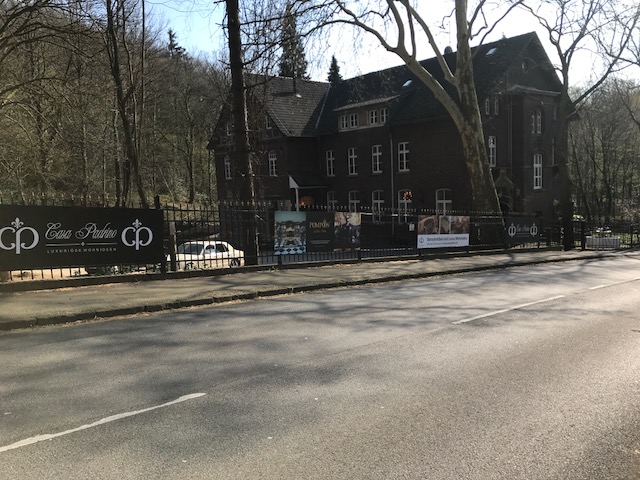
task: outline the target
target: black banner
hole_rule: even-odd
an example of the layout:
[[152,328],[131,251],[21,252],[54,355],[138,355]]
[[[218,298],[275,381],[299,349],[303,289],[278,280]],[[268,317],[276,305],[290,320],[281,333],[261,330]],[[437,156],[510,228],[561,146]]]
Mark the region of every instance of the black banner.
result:
[[507,235],[507,244],[511,246],[528,243],[534,243],[540,241],[541,225],[541,219],[533,216],[507,216],[505,220],[505,224]]
[[14,206],[0,205],[0,271],[39,268],[67,267],[89,265],[149,264],[162,262],[164,258],[163,243],[163,218],[161,210],[113,208]]
[[334,248],[334,218],[335,216],[333,212],[306,212],[307,230],[307,251],[312,252],[331,252]]

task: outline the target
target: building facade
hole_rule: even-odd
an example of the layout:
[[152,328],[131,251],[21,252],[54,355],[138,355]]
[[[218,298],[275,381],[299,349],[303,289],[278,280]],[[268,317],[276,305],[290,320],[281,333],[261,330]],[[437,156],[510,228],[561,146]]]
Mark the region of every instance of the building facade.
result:
[[[331,84],[277,77],[261,81],[256,77],[249,79],[251,131],[257,200],[284,202],[292,207],[312,205],[377,212],[393,211],[401,222],[404,213],[417,209],[445,212],[469,210],[471,204],[469,180],[464,162],[460,137],[452,121],[430,91],[412,75],[404,65]],[[474,71],[489,161],[503,210],[537,214],[552,219],[559,192],[558,171],[554,156],[554,134],[561,84],[535,32],[477,47],[474,51]],[[232,131],[233,119],[229,112],[222,113],[209,146],[215,154],[219,200],[239,200],[239,169],[234,156]],[[436,58],[421,62],[440,81],[444,83]],[[455,53],[447,53],[444,57],[455,70]]]

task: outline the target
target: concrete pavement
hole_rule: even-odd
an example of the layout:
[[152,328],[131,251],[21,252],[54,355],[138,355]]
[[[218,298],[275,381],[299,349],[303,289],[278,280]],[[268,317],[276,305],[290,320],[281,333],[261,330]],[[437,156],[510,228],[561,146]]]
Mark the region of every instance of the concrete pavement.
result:
[[595,259],[622,253],[598,251],[564,251],[539,249],[541,250],[460,254],[404,260],[373,261],[282,269],[239,269],[220,275],[140,281],[10,292],[0,292],[0,330],[6,330],[143,313],[262,297],[355,285],[412,279],[440,275],[543,263]]

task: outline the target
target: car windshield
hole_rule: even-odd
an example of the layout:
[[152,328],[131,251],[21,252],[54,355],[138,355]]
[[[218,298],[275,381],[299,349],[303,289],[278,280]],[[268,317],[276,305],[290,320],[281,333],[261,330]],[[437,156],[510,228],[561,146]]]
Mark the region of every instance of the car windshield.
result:
[[176,253],[181,254],[200,255],[204,248],[204,244],[200,243],[187,243],[179,246]]

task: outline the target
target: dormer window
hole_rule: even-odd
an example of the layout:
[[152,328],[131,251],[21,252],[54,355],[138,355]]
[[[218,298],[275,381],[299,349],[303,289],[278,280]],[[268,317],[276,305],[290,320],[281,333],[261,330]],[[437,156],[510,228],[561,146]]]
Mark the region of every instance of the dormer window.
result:
[[357,113],[353,113],[349,115],[349,128],[357,128],[359,125],[359,117]]
[[414,81],[410,79],[406,81],[402,86],[402,88],[407,88],[411,86],[413,82]]
[[495,54],[497,50],[497,49],[495,46],[487,51],[486,56],[491,56]]
[[340,125],[339,123],[340,129],[341,130],[345,130],[349,128],[348,118],[346,114],[339,116]]
[[377,110],[372,110],[370,111],[369,112],[369,125],[377,125],[379,122],[379,111]]

